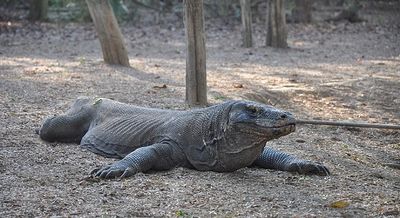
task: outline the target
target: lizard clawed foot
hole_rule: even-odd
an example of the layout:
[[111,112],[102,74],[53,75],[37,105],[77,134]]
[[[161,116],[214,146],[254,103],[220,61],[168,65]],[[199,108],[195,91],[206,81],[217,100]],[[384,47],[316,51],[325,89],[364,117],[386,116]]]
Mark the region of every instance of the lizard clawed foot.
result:
[[98,177],[102,179],[107,179],[124,178],[129,177],[137,173],[137,171],[133,168],[119,162],[100,168],[97,168],[93,170],[90,174],[95,177]]
[[314,163],[310,161],[294,160],[289,166],[288,171],[293,172],[297,172],[301,174],[309,174],[323,176],[329,176],[330,174],[330,172],[328,168],[323,165],[319,163]]

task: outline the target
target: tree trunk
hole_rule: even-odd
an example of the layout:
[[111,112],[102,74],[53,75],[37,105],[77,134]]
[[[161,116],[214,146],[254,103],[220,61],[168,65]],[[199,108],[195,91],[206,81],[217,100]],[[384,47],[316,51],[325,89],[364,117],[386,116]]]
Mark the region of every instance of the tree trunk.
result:
[[225,22],[223,23],[227,23],[229,20],[228,16],[229,12],[230,1],[228,0],[219,0],[214,2],[218,3],[217,4],[218,9],[218,13],[220,17]]
[[121,65],[125,66],[129,66],[129,60],[127,51],[124,44],[122,34],[120,30],[116,19],[111,6],[108,0],[86,0],[89,10],[89,12],[94,23],[101,44],[104,61],[109,64]]
[[293,22],[302,23],[307,23],[311,22],[312,17],[311,12],[313,0],[295,0],[295,7],[292,11]]
[[288,47],[287,42],[287,32],[285,12],[284,4],[284,0],[268,0],[267,23],[267,30],[266,45],[278,48],[286,48]]
[[242,32],[243,46],[247,48],[252,47],[252,22],[251,7],[250,0],[240,0],[241,12],[242,28]]
[[161,8],[161,4],[160,0],[150,0],[149,2],[152,7],[158,10],[153,12],[152,12],[154,19],[153,19],[155,23],[160,24],[160,13],[162,9]]
[[47,18],[48,4],[48,0],[31,0],[29,16],[29,19],[33,21],[40,20],[46,20]]
[[207,102],[206,68],[206,57],[205,40],[204,29],[203,0],[184,0],[185,14],[184,19],[187,44],[186,73],[186,101],[191,106],[206,106]]
[[164,0],[165,6],[165,11],[168,12],[172,12],[172,10],[174,6],[174,1],[172,0]]

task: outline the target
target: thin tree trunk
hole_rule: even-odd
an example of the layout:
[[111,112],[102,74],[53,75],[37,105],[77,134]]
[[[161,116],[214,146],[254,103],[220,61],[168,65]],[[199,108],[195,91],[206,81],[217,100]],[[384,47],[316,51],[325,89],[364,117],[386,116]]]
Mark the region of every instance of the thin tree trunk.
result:
[[127,50],[124,44],[123,37],[114,14],[111,6],[108,0],[86,0],[89,10],[89,12],[94,23],[101,44],[104,61],[109,64],[121,65],[125,66],[129,66],[129,60]]
[[46,20],[47,18],[48,4],[48,0],[31,0],[30,10],[29,15],[29,19],[33,21],[40,20]]
[[284,0],[268,0],[267,23],[267,30],[266,45],[278,48],[286,48],[288,47],[287,42],[287,32],[285,12],[284,4]]
[[229,0],[219,0],[215,2],[218,4],[218,12],[220,16],[221,16],[223,21],[226,23],[228,22],[229,7],[230,3]]
[[204,29],[203,0],[184,0],[185,13],[184,20],[186,33],[187,47],[186,70],[186,101],[191,106],[205,106],[207,103],[207,95],[206,72],[206,59],[205,38]]
[[252,22],[251,7],[250,0],[240,0],[241,12],[242,28],[242,32],[243,46],[247,48],[250,47],[252,47]]
[[307,23],[311,22],[312,18],[311,12],[313,0],[295,0],[295,7],[292,11],[292,15],[294,23],[295,22],[303,23]]

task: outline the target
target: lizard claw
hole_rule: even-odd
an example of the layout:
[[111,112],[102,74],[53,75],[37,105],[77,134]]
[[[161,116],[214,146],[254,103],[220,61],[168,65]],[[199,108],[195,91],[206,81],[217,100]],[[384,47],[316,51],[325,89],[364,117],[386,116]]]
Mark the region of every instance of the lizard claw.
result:
[[99,167],[94,169],[89,173],[91,176],[95,176],[95,174],[102,168]]
[[114,163],[114,164],[92,170],[91,175],[95,176],[93,177],[98,177],[102,179],[106,179],[125,178],[131,176],[135,174],[136,174],[136,170],[134,170],[134,168],[127,166],[118,162]]
[[290,164],[288,171],[293,172],[297,172],[301,174],[309,174],[323,176],[328,176],[331,174],[330,173],[329,169],[325,166],[319,163],[314,163],[310,161],[294,161],[294,162]]

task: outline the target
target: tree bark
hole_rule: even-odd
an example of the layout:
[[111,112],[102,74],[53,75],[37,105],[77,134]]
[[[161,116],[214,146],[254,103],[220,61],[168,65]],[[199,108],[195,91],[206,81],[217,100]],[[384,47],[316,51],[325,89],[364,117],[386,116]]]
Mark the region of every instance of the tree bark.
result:
[[40,20],[46,20],[47,18],[48,4],[48,0],[31,0],[29,16],[29,19],[33,21]]
[[127,50],[124,44],[123,37],[114,14],[111,6],[108,0],[86,0],[89,10],[89,12],[93,21],[101,44],[104,61],[109,64],[121,65],[125,66],[129,66],[129,60]]
[[268,0],[267,23],[267,30],[266,45],[278,48],[286,48],[288,47],[287,42],[287,32],[285,12],[284,4],[284,0]]
[[295,7],[292,11],[293,22],[302,23],[307,23],[311,22],[312,18],[311,12],[313,0],[295,0]]
[[248,47],[252,47],[252,22],[251,7],[250,0],[240,0],[241,12],[242,29],[242,33],[243,47],[250,48]]
[[204,29],[203,0],[184,0],[185,15],[184,18],[187,46],[186,71],[186,101],[191,106],[207,106],[207,95],[206,72],[206,59],[205,38]]

